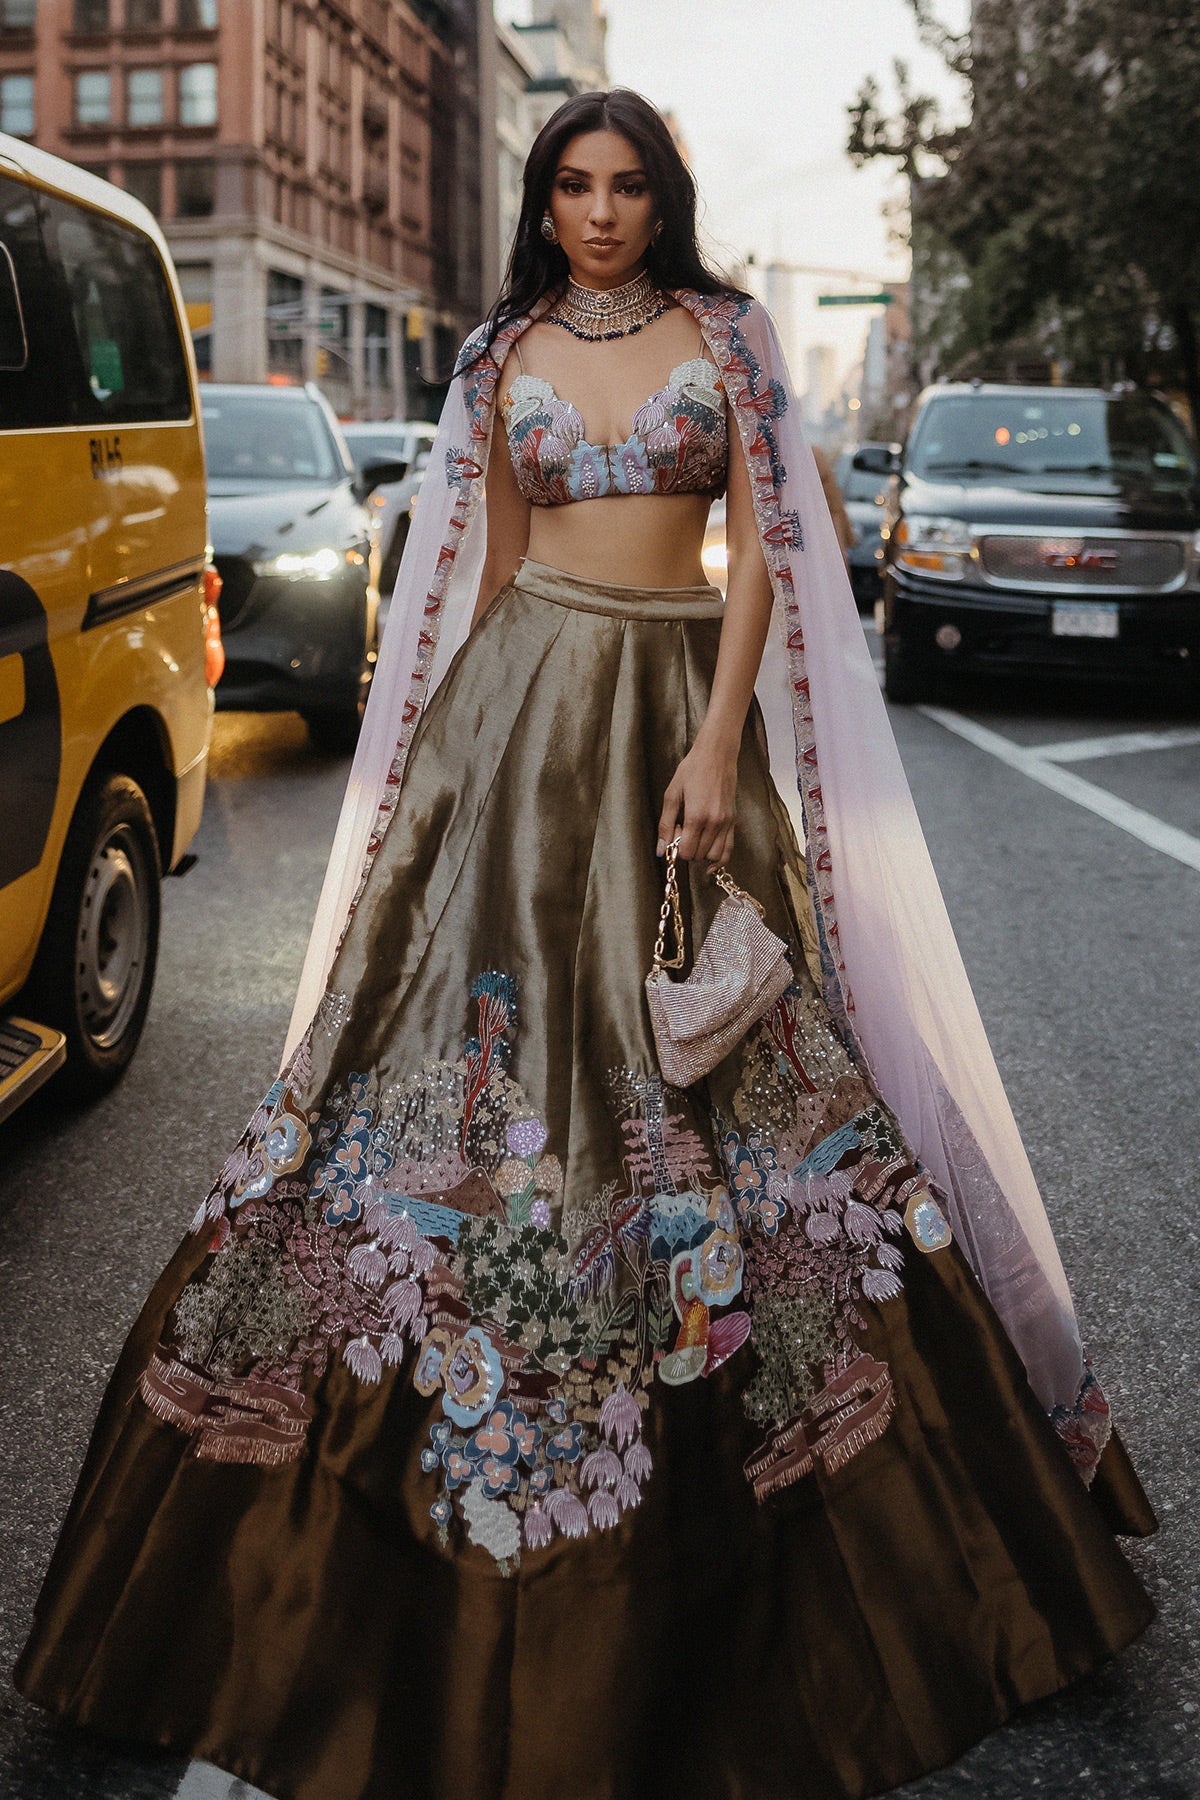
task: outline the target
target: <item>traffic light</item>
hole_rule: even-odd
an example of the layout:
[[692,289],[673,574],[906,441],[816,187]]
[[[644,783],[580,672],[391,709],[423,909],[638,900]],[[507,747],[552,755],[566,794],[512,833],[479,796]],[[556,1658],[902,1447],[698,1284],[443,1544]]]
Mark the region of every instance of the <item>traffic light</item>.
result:
[[318,378],[328,375],[329,355],[327,348],[322,345],[317,345],[315,353],[315,373]]

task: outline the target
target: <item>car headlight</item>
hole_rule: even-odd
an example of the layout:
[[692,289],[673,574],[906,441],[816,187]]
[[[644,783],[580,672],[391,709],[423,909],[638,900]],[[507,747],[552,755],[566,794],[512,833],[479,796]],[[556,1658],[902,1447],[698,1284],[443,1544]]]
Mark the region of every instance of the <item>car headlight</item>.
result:
[[343,553],[331,547],[323,547],[306,553],[285,552],[253,565],[256,576],[296,580],[330,580],[342,569],[345,559]]
[[894,560],[901,567],[946,579],[961,580],[966,576],[972,552],[972,535],[970,526],[964,521],[956,518],[917,514],[903,517],[890,533],[895,546]]
[[706,543],[702,549],[701,562],[705,573],[713,577],[726,574],[728,566],[728,555],[727,542],[723,537]]

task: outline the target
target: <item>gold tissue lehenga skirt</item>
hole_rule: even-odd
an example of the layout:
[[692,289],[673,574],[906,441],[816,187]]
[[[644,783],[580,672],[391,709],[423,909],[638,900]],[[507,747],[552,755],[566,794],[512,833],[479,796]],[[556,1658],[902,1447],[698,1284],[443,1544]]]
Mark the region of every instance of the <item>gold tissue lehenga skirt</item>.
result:
[[[641,1796],[829,1800],[879,1793],[949,1760],[1017,1708],[1094,1668],[1141,1632],[1153,1610],[1112,1535],[1153,1531],[1156,1522],[1117,1436],[1109,1437],[1089,1492],[1072,1462],[1099,1447],[1086,1404],[1058,1435],[889,1115],[821,1001],[802,856],[769,775],[761,715],[752,705],[741,747],[733,873],[791,945],[795,980],[772,1012],[702,1083],[676,1091],[660,1081],[644,995],[662,890],[656,826],[664,789],[703,719],[718,651],[722,601],[713,587],[647,590],[585,580],[527,559],[456,657],[418,725],[396,813],[367,879],[312,1031],[260,1106],[135,1326],[111,1383],[16,1677],[25,1694],[83,1724],[205,1757],[285,1800],[641,1800]],[[691,949],[722,898],[703,868],[689,866],[681,884]]]

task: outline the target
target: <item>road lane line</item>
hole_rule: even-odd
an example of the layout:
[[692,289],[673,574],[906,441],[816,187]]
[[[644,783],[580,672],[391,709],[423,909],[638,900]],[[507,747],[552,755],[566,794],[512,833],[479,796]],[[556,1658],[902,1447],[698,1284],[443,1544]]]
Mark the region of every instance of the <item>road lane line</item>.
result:
[[957,713],[938,707],[923,705],[916,709],[954,734],[1037,783],[1095,814],[1139,841],[1190,868],[1200,871],[1200,840],[1049,761],[1040,752],[1023,747]]
[[1043,760],[1057,763],[1089,760],[1113,756],[1190,746],[1200,744],[1200,728],[1177,727],[1156,731],[1136,731],[1027,747]]

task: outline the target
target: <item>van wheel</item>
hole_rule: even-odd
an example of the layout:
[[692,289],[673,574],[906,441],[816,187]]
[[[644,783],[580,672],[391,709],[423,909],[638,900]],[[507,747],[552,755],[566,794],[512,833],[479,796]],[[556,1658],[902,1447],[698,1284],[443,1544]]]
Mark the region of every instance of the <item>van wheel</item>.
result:
[[59,1094],[83,1101],[109,1090],[124,1073],[140,1040],[150,1000],[157,957],[161,911],[161,868],[157,836],[146,797],[136,782],[121,774],[98,774],[85,786],[66,840],[46,924],[28,990],[34,1016],[60,1029],[67,1038],[67,1061],[56,1083]]
[[336,708],[325,708],[306,711],[304,715],[310,741],[315,748],[325,753],[339,755],[353,753],[359,737],[363,709],[360,703]]
[[902,644],[885,640],[884,651],[884,688],[887,698],[894,703],[907,705],[918,704],[925,700],[929,692],[929,678],[926,669],[914,660],[910,650],[906,650]]

